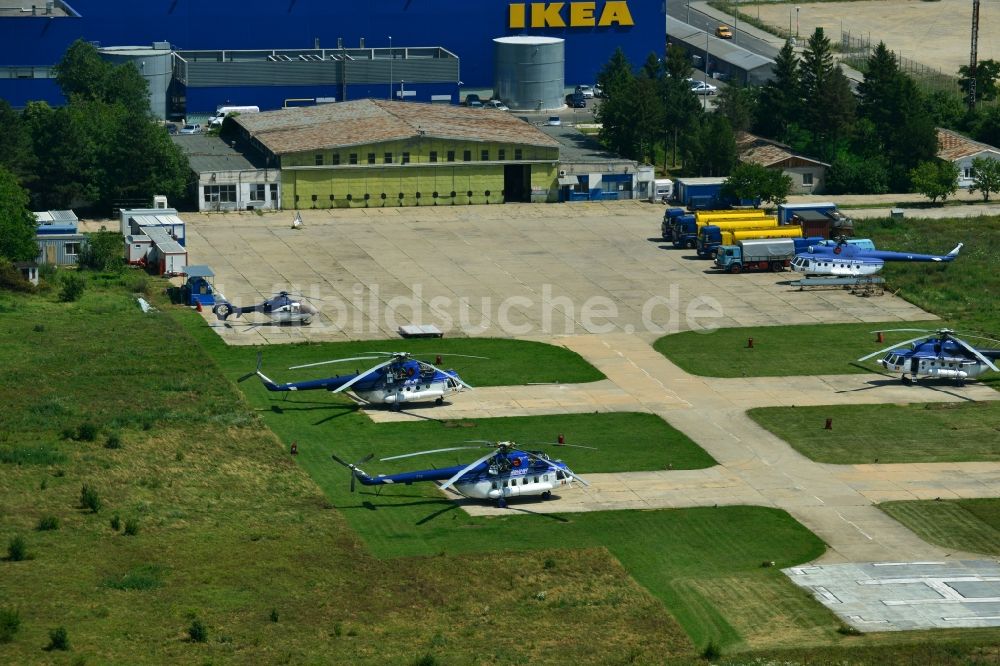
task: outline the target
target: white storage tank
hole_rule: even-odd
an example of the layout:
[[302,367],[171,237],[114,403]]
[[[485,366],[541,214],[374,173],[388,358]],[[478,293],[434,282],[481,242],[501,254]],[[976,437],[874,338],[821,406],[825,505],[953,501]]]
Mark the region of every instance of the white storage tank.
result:
[[132,62],[147,81],[149,85],[150,108],[154,117],[165,121],[167,114],[168,89],[172,76],[172,51],[168,42],[157,42],[148,47],[136,46],[125,46],[100,48],[99,53],[102,58],[117,65]]
[[559,38],[534,36],[511,36],[494,39],[494,52],[495,74],[494,81],[495,95],[514,111],[541,111],[559,109],[565,106],[564,89],[565,67],[565,41]]

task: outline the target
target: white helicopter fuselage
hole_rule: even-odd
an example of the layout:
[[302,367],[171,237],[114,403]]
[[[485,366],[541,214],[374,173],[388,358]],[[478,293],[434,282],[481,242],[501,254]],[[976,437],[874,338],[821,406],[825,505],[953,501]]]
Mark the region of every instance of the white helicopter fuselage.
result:
[[847,277],[872,275],[879,272],[883,266],[882,262],[863,261],[857,259],[841,258],[836,255],[800,255],[794,258],[790,265],[793,271],[799,272],[809,275],[827,275]]
[[376,404],[400,404],[406,402],[413,402],[443,400],[444,397],[452,393],[460,392],[462,387],[452,380],[425,381],[420,379],[414,379],[395,385],[385,385],[377,389],[365,390],[352,390],[356,395],[366,402]]
[[570,487],[573,481],[572,477],[555,468],[545,471],[526,469],[515,469],[481,478],[473,482],[455,484],[455,489],[464,496],[475,499],[495,500],[523,496],[546,495],[557,489]]
[[988,369],[986,365],[978,361],[963,358],[947,357],[919,357],[915,359],[910,356],[893,352],[877,362],[889,371],[901,373],[904,377],[908,375],[914,379],[922,377],[963,380],[977,377]]
[[310,324],[315,313],[311,312],[303,311],[300,303],[296,302],[289,306],[282,306],[272,310],[268,314],[274,322],[281,323],[293,323]]

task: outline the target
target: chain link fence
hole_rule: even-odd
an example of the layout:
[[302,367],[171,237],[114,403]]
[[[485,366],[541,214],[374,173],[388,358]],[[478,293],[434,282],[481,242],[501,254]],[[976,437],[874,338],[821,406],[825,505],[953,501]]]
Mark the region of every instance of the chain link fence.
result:
[[[922,87],[929,91],[941,91],[957,94],[962,94],[958,84],[960,78],[956,75],[948,74],[939,69],[933,68],[891,52],[894,56],[900,70],[910,76]],[[842,54],[842,62],[863,73],[867,71],[867,62],[874,49],[870,35],[865,34],[855,35],[848,31],[841,31],[840,49]]]

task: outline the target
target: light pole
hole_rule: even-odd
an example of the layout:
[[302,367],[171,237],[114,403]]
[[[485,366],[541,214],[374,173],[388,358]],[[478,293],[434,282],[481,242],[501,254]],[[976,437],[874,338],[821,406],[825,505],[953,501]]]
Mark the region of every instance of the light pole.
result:
[[795,11],[796,9],[796,40],[800,39],[799,38],[799,15],[800,7],[796,5]]
[[690,0],[687,0],[687,12],[686,21],[690,26]]
[[391,101],[392,97],[393,76],[392,73],[393,60],[392,41],[392,36],[388,36],[389,46],[389,56],[390,60],[389,69],[389,98]]
[[405,81],[401,79],[400,84],[400,101],[405,101],[404,88]]
[[707,102],[708,94],[707,94],[709,62],[710,61],[709,54],[709,43],[710,35],[706,30],[706,40],[705,59],[703,73],[703,81],[705,85],[705,89],[702,90],[703,102],[703,111],[707,111]]

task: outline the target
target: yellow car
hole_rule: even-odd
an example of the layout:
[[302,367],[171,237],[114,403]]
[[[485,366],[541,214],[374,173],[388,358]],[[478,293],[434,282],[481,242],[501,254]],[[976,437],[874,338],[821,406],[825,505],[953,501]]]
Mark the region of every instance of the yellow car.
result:
[[733,33],[729,25],[721,24],[715,29],[715,35],[720,38],[725,39],[733,39]]

